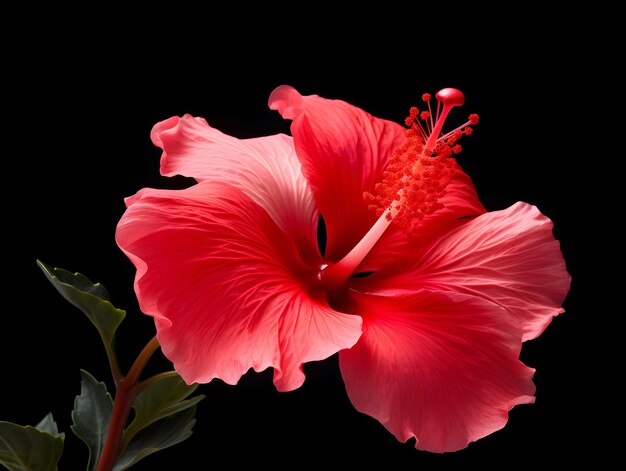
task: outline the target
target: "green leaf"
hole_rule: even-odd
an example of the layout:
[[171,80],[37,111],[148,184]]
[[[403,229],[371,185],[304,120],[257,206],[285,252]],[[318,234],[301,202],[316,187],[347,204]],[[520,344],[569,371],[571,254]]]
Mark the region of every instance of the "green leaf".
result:
[[127,469],[151,454],[170,447],[183,441],[192,435],[192,429],[195,423],[196,404],[186,409],[162,419],[141,430],[126,448],[116,462],[112,471],[122,471]]
[[135,417],[133,421],[124,432],[123,445],[129,444],[138,432],[159,420],[193,406],[203,399],[202,395],[185,400],[190,395],[197,389],[198,385],[188,386],[178,374],[166,374],[161,377],[155,377],[156,381],[134,399],[132,406],[135,410]]
[[60,437],[63,441],[66,435],[63,433],[59,433],[57,425],[53,418],[52,413],[49,413],[34,427],[38,430],[42,432],[46,432],[56,437]]
[[38,260],[38,264],[50,282],[65,299],[85,313],[90,320],[98,330],[107,348],[112,348],[114,336],[117,329],[126,315],[125,311],[116,308],[109,302],[109,295],[105,287],[100,284],[94,284],[84,275],[77,273],[73,274],[63,269],[53,268]]
[[104,383],[98,381],[86,371],[81,370],[82,381],[81,386],[81,394],[76,397],[72,418],[74,423],[71,428],[75,435],[79,437],[88,447],[89,453],[88,471],[94,470],[100,457],[104,445],[113,408],[113,401]]
[[64,434],[59,434],[56,424],[50,413],[36,427],[28,426],[22,426],[9,422],[0,421],[0,464],[4,465],[9,471],[55,471],[63,451],[64,439]]

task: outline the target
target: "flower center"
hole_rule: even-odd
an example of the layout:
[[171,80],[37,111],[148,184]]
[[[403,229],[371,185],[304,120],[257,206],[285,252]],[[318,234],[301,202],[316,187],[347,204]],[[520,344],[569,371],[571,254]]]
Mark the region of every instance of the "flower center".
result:
[[461,147],[457,142],[462,136],[471,134],[472,129],[470,125],[478,123],[478,115],[472,113],[466,123],[447,133],[442,135],[443,126],[452,108],[464,104],[464,94],[455,88],[445,88],[436,93],[437,107],[434,117],[431,106],[431,94],[423,94],[422,99],[427,105],[427,109],[421,111],[416,107],[412,107],[405,123],[408,128],[404,142],[393,152],[379,182],[375,186],[373,192],[365,192],[364,197],[370,208],[379,218],[367,233],[348,254],[337,263],[321,267],[318,279],[329,289],[335,289],[343,285],[381,237],[392,222],[399,224],[409,235],[416,234],[424,218],[435,213],[444,207],[442,200],[446,193],[446,189],[458,168],[452,155],[461,152]]

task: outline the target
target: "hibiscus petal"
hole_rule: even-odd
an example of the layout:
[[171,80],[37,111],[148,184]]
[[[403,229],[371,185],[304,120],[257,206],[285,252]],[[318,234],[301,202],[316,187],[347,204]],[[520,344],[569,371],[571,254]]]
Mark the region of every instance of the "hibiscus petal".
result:
[[361,331],[361,317],[334,312],[323,299],[315,296],[308,281],[316,276],[300,260],[292,242],[277,226],[264,209],[239,190],[224,183],[204,182],[187,189],[178,191],[145,189],[128,201],[130,205],[118,225],[116,237],[118,244],[137,267],[135,287],[142,311],[155,318],[159,342],[163,351],[187,383],[206,383],[217,377],[232,385],[250,368],[260,371],[270,366],[275,368],[274,383],[280,391],[294,390],[304,382],[301,363],[326,358],[341,349],[351,347],[359,338]]
[[362,110],[343,101],[325,99],[318,96],[302,96],[292,87],[280,86],[269,97],[269,108],[278,110],[285,119],[294,119],[291,128],[298,157],[302,164],[302,170],[313,190],[318,207],[326,222],[327,232],[326,259],[333,261],[338,260],[354,247],[372,225],[376,218],[363,199],[363,192],[372,191],[394,149],[401,143],[406,131],[398,124],[374,117]]
[[524,331],[523,340],[529,340],[539,336],[555,316],[564,311],[561,306],[569,288],[571,278],[567,272],[559,244],[552,232],[553,223],[534,206],[519,202],[505,210],[486,213],[476,218],[425,246],[416,248],[409,267],[398,267],[398,274],[393,276],[381,275],[378,279],[366,280],[369,286],[361,285],[358,289],[388,295],[410,291],[420,288],[455,291],[482,297],[504,307],[521,322]]
[[340,366],[349,397],[358,410],[376,418],[402,442],[416,436],[416,448],[435,452],[455,451],[505,426],[509,411],[514,405],[534,402],[533,371],[518,360],[521,343],[521,330],[505,309],[479,298],[457,293],[424,291],[394,298],[354,294],[355,309],[363,316],[363,335],[356,346],[340,353]]
[[161,159],[161,173],[165,176],[182,175],[194,178],[199,181],[209,180],[226,182],[238,188],[265,209],[280,228],[295,239],[303,255],[317,251],[316,234],[318,215],[312,193],[301,171],[301,165],[295,153],[292,138],[283,134],[242,140],[227,135],[209,126],[204,119],[185,115],[181,118],[176,116],[156,124],[151,133],[153,143],[164,150]]

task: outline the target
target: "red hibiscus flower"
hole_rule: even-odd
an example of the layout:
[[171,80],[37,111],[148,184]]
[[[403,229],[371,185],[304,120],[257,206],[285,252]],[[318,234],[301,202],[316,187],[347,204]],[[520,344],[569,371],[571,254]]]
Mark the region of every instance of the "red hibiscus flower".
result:
[[[296,389],[305,381],[301,365],[339,352],[341,370],[350,400],[359,411],[375,417],[402,442],[416,436],[416,448],[437,452],[454,451],[505,426],[510,408],[534,400],[533,370],[518,360],[522,342],[537,337],[559,312],[570,280],[550,220],[525,202],[501,211],[485,212],[470,180],[450,155],[461,150],[456,141],[471,128],[464,126],[446,135],[440,131],[451,108],[463,103],[462,93],[450,88],[438,92],[438,110],[421,111],[413,108],[406,127],[373,116],[345,102],[303,95],[284,85],[273,92],[268,104],[292,121],[292,137],[281,135],[239,140],[210,127],[205,120],[187,115],[159,122],[152,131],[152,141],[163,150],[160,172],[166,176],[179,174],[195,178],[199,183],[185,190],[144,189],[126,201],[128,208],[117,227],[117,242],[137,267],[135,288],[142,310],[154,318],[163,352],[188,383],[205,383],[217,378],[234,385],[249,368],[259,371],[274,367],[274,383],[280,392]],[[322,217],[326,228],[326,246],[322,254],[317,242],[317,229]]]

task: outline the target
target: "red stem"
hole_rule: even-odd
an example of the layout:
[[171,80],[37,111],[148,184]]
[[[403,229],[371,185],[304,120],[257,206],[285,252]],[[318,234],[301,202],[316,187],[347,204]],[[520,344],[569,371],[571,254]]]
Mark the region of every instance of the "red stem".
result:
[[133,398],[130,393],[133,387],[128,387],[128,384],[124,378],[118,384],[112,414],[104,447],[97,467],[97,471],[111,471],[120,451],[120,446],[122,439],[122,432],[129,415]]
[[139,377],[151,356],[159,346],[156,335],[144,348],[138,356],[131,368],[127,376],[118,382],[115,397],[112,414],[104,447],[97,466],[96,471],[111,471],[121,451],[122,436],[124,428],[128,419],[132,403],[137,394],[137,386]]

